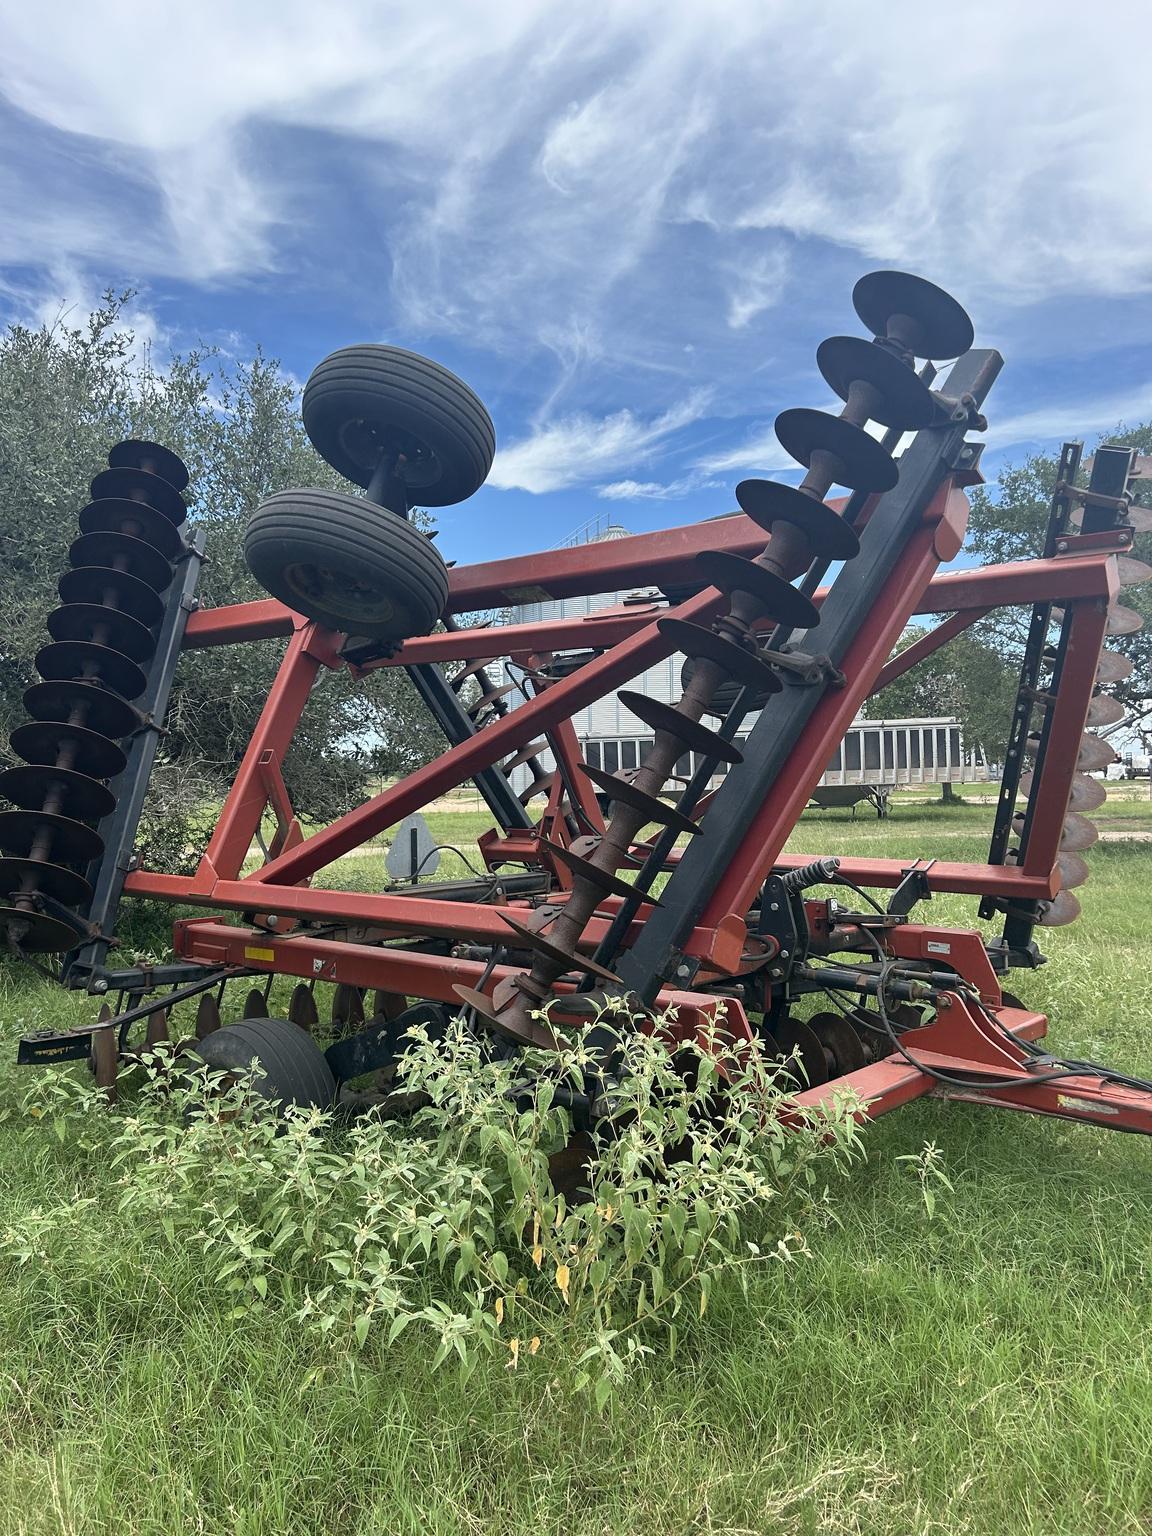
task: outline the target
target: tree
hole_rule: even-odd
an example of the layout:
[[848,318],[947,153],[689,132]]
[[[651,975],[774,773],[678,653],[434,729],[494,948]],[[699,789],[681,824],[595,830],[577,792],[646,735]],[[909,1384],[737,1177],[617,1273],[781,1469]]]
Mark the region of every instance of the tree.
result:
[[[313,451],[300,422],[295,387],[270,357],[232,363],[206,347],[175,356],[160,370],[124,323],[126,295],[109,295],[85,321],[33,328],[12,324],[0,338],[0,742],[24,718],[21,694],[35,678],[34,655],[47,638],[45,618],[59,600],[56,591],[91,478],[104,466],[108,446],[126,437],[154,438],[180,454],[190,468],[190,520],[207,531],[209,557],[199,589],[207,608],[263,596],[245,566],[240,542],[245,518],[265,495],[291,485],[351,489]],[[231,779],[269,689],[284,646],[265,643],[189,652],[181,660],[152,793],[147,830],[148,856],[171,866],[187,859],[204,809]],[[285,762],[285,777],[298,815],[329,819],[362,799],[369,773],[405,771],[442,751],[443,742],[401,671],[386,668],[357,685],[344,674],[326,674],[310,701]]]
[[[883,690],[873,702],[869,712],[873,718],[955,717],[961,724],[967,747],[979,746],[991,764],[1001,760],[1016,692],[1016,672],[997,648],[984,639],[977,625],[929,656]],[[930,631],[913,626],[905,631],[897,648],[897,654]]]

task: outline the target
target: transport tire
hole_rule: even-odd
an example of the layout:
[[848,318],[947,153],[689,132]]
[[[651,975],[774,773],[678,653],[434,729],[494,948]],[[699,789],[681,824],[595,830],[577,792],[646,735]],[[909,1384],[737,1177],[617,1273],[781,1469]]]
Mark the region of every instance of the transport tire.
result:
[[302,410],[303,424],[316,450],[337,471],[359,486],[367,487],[382,451],[388,450],[405,455],[399,476],[408,484],[413,505],[444,506],[463,501],[483,485],[495,453],[495,429],[486,408],[469,386],[443,366],[418,354],[392,346],[368,344],[342,348],[315,367],[303,391]]
[[251,1083],[256,1094],[273,1102],[280,1111],[290,1106],[305,1108],[330,1108],[336,1099],[336,1079],[320,1047],[305,1030],[285,1020],[254,1018],[226,1026],[195,1042],[194,1052],[211,1068],[239,1073],[247,1071],[254,1059],[258,1069]]
[[343,633],[396,642],[428,633],[442,616],[448,593],[448,567],[430,539],[402,517],[354,495],[317,489],[279,492],[261,504],[249,519],[244,538],[244,556],[253,575],[267,592],[306,617]]

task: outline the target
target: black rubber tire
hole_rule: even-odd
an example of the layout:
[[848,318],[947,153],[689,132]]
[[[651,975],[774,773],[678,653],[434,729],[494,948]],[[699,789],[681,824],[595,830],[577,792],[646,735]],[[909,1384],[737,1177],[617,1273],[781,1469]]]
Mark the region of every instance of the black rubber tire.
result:
[[263,502],[249,518],[244,539],[244,554],[251,572],[263,588],[291,608],[333,630],[395,642],[429,633],[442,615],[448,594],[448,570],[432,541],[404,518],[358,496],[319,489],[283,491]]
[[216,1030],[190,1047],[211,1068],[239,1073],[247,1070],[254,1059],[260,1069],[252,1078],[252,1091],[270,1100],[281,1110],[291,1106],[306,1108],[330,1108],[336,1099],[337,1083],[322,1049],[305,1030],[285,1020],[253,1018]]
[[495,429],[486,408],[467,384],[438,363],[407,350],[379,344],[364,344],[340,349],[321,362],[311,373],[302,397],[303,424],[315,448],[332,467],[356,484],[367,487],[381,450],[388,445],[404,452],[410,459],[401,476],[408,482],[412,504],[444,507],[464,500],[481,487],[490,469],[495,451]]

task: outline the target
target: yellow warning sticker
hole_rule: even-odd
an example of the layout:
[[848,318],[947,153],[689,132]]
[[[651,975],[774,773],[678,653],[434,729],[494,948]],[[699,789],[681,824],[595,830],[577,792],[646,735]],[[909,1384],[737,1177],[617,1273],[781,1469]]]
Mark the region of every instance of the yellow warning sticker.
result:
[[245,947],[244,952],[244,958],[248,960],[270,962],[275,960],[275,952],[272,948],[252,947]]

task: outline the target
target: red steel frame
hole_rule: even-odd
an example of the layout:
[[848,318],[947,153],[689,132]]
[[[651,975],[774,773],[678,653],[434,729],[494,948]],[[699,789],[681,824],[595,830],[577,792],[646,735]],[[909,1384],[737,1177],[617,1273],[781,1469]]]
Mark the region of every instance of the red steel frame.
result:
[[[493,649],[531,670],[555,651],[588,649],[603,653],[418,771],[306,839],[294,817],[279,769],[321,669],[341,668],[340,639],[270,599],[194,613],[184,643],[193,648],[288,637],[284,659],[199,867],[189,878],[136,869],[126,880],[125,893],[248,915],[240,926],[214,918],[177,921],[174,948],[189,960],[362,986],[454,1003],[456,985],[478,986],[486,970],[482,961],[423,953],[394,941],[433,936],[496,943],[509,939],[502,913],[524,912],[521,903],[442,902],[421,893],[354,893],[310,888],[311,876],[404,817],[546,733],[595,826],[600,810],[583,785],[571,715],[673,652],[655,623],[669,608],[643,598],[584,618],[456,629],[407,641],[399,655],[370,666],[492,659]],[[814,785],[862,702],[994,608],[1046,600],[1063,604],[1071,633],[1023,867],[936,861],[928,877],[931,889],[1030,901],[1051,898],[1059,888],[1056,854],[1116,579],[1112,555],[1124,542],[1068,539],[1058,558],[937,574],[960,548],[968,508],[958,478],[944,484],[894,568],[845,661],[846,686],[825,692],[788,767],[765,798],[740,853],[720,880],[686,948],[721,973],[737,969],[745,931],[742,919],[770,868],[797,867],[813,856],[781,852]],[[694,585],[694,557],[705,548],[758,554],[765,534],[741,513],[689,527],[452,569],[448,612],[625,589]],[[897,1055],[797,1098],[807,1104],[849,1086],[874,1115],[929,1091],[1074,1118],[1113,1115],[1117,1087],[1089,1078],[1062,1085],[1028,1083],[1025,1064],[962,995],[955,994],[930,1030],[903,1037],[925,1063],[948,1075],[980,1073],[1021,1080],[989,1093],[945,1086]],[[893,954],[942,934],[965,958],[959,969],[992,1007],[1001,1005],[998,985],[978,934],[907,924],[892,934]],[[535,834],[496,828],[481,841],[488,863],[540,860]],[[840,872],[861,886],[893,887],[906,871],[902,860],[842,858]],[[715,993],[664,990],[659,1003],[677,1008],[683,1029],[694,1029],[718,1009]],[[243,863],[269,804],[279,827],[263,868],[244,876]],[[912,614],[950,615],[915,645],[890,661],[893,643]],[[677,617],[708,622],[723,600],[711,587],[677,605]],[[999,1007],[1000,1020],[1023,1040],[1044,1033],[1043,1016]],[[1152,1131],[1152,1101],[1133,1094],[1121,1110],[1127,1128]],[[591,950],[605,934],[619,899],[606,898],[581,941]],[[555,787],[540,825],[548,837],[566,839]],[[731,1029],[751,1033],[738,1002],[725,998]],[[300,922],[331,926],[336,937],[300,931]],[[626,944],[645,919],[641,905]],[[489,983],[512,969],[496,966]]]

